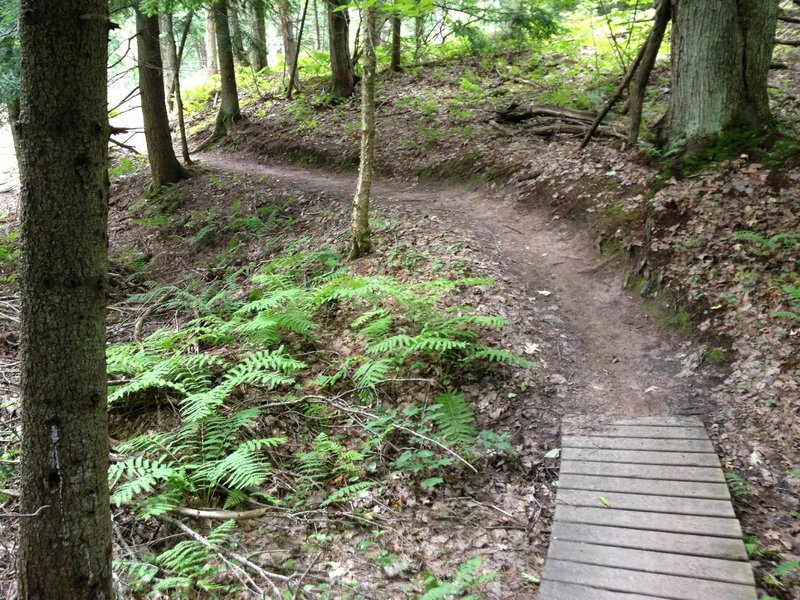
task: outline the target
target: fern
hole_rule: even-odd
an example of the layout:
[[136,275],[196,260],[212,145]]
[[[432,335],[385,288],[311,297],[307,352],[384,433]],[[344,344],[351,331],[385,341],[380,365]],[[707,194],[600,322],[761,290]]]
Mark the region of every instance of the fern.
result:
[[362,482],[356,482],[336,490],[329,495],[320,505],[321,507],[325,507],[335,503],[345,502],[353,498],[358,496],[365,491],[375,486],[375,482],[369,481],[364,481]]
[[356,369],[353,375],[353,379],[360,390],[374,390],[376,385],[386,379],[389,372],[395,368],[395,364],[393,360],[389,359],[383,359],[379,360],[374,360],[366,362]]
[[470,407],[463,395],[451,390],[436,396],[434,406],[434,417],[440,437],[449,445],[464,447],[472,444],[477,436],[477,432],[474,426],[474,416]]
[[501,349],[482,346],[476,346],[474,351],[470,355],[465,358],[466,362],[477,360],[486,360],[490,362],[506,364],[523,368],[533,368],[535,364],[514,354]]
[[726,472],[724,475],[732,494],[736,497],[741,498],[746,498],[749,494],[749,490],[744,479],[736,473],[730,472]]

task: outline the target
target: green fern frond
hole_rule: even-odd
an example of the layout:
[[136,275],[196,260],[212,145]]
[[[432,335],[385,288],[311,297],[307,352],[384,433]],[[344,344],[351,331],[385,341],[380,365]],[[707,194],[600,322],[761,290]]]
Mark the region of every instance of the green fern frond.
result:
[[336,490],[329,495],[320,505],[321,507],[325,507],[335,503],[339,503],[348,501],[358,496],[366,490],[373,487],[377,484],[372,481],[364,481],[362,482],[357,482]]
[[372,344],[367,347],[367,353],[372,354],[380,354],[393,353],[405,348],[407,348],[414,342],[411,336],[404,334],[399,334],[394,336],[387,338]]
[[464,349],[468,347],[468,343],[463,341],[441,336],[435,333],[431,334],[422,334],[413,338],[406,351],[409,354],[417,351],[440,352],[444,352],[457,349]]
[[476,350],[467,357],[464,361],[485,360],[490,362],[501,363],[524,368],[535,368],[535,364],[512,353],[501,349],[482,346],[476,346]]
[[386,379],[389,372],[394,369],[395,365],[394,361],[390,359],[381,359],[366,362],[357,368],[353,375],[353,379],[359,388],[374,389],[376,385]]
[[451,390],[436,396],[434,406],[435,410],[433,418],[436,423],[438,432],[442,439],[452,446],[465,446],[471,444],[477,436],[477,432],[474,426],[475,419],[471,408],[465,399],[464,395]]

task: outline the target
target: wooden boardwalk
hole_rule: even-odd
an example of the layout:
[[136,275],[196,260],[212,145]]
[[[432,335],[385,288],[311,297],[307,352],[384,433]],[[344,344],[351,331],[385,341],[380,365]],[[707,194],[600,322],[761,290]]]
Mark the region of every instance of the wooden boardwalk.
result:
[[695,417],[657,417],[622,421],[591,431],[566,430],[562,438],[561,469],[551,541],[543,573],[539,596],[540,600],[756,600],[752,571],[745,550],[740,526],[734,514],[722,469],[701,420]]

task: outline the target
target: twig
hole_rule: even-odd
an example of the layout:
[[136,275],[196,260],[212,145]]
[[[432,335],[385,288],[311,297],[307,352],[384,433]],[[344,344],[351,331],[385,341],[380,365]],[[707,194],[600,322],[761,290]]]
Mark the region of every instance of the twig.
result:
[[218,555],[226,554],[239,563],[257,574],[269,584],[278,599],[281,597],[280,591],[272,580],[275,579],[279,581],[286,582],[290,581],[295,578],[295,575],[289,576],[285,576],[267,571],[252,562],[245,557],[235,552],[228,550],[220,551],[204,537],[180,521],[161,514],[158,518],[173,525],[188,535],[197,542],[216,551]]
[[268,514],[272,511],[271,507],[242,511],[236,511],[217,509],[208,509],[204,508],[198,509],[183,507],[174,507],[171,512],[184,516],[200,519],[221,520],[244,520],[260,518]]
[[43,505],[37,509],[34,513],[10,513],[0,514],[0,518],[30,518],[38,516],[42,511],[50,507],[50,505]]

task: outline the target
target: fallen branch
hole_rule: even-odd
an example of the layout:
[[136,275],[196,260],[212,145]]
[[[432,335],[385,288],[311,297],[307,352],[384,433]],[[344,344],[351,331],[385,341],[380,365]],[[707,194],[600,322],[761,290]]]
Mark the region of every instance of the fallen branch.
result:
[[[535,127],[529,130],[533,135],[547,136],[560,133],[575,134],[584,134],[588,133],[587,127],[583,125],[560,123],[550,125]],[[608,137],[627,139],[627,135],[623,132],[611,127],[599,127],[595,129],[594,133]]]
[[182,507],[176,507],[171,510],[173,513],[188,517],[200,519],[219,520],[246,520],[259,518],[268,514],[272,509],[268,507],[244,511],[236,511],[217,509],[197,509]]
[[800,40],[775,39],[775,44],[780,45],[782,45],[794,47],[800,47]]
[[534,105],[525,107],[521,107],[517,104],[512,104],[508,108],[496,112],[497,119],[505,122],[516,123],[522,122],[537,117],[544,117],[568,120],[589,124],[595,118],[595,114],[590,112],[563,108],[546,105]]
[[644,56],[647,45],[646,42],[639,50],[634,60],[631,64],[622,80],[613,94],[606,103],[602,111],[599,113],[586,133],[580,145],[580,149],[585,148],[592,136],[598,129],[601,123],[612,107],[615,104],[629,84]]
[[225,553],[234,560],[258,575],[268,583],[277,598],[281,598],[281,593],[273,581],[273,579],[283,582],[288,582],[295,578],[295,576],[285,576],[267,571],[252,562],[245,557],[235,552],[229,550],[223,551],[219,550],[207,539],[183,523],[177,520],[167,516],[161,515],[159,519],[171,524],[185,533],[195,541],[209,548],[212,548],[223,561],[227,563],[228,561],[224,555]]

